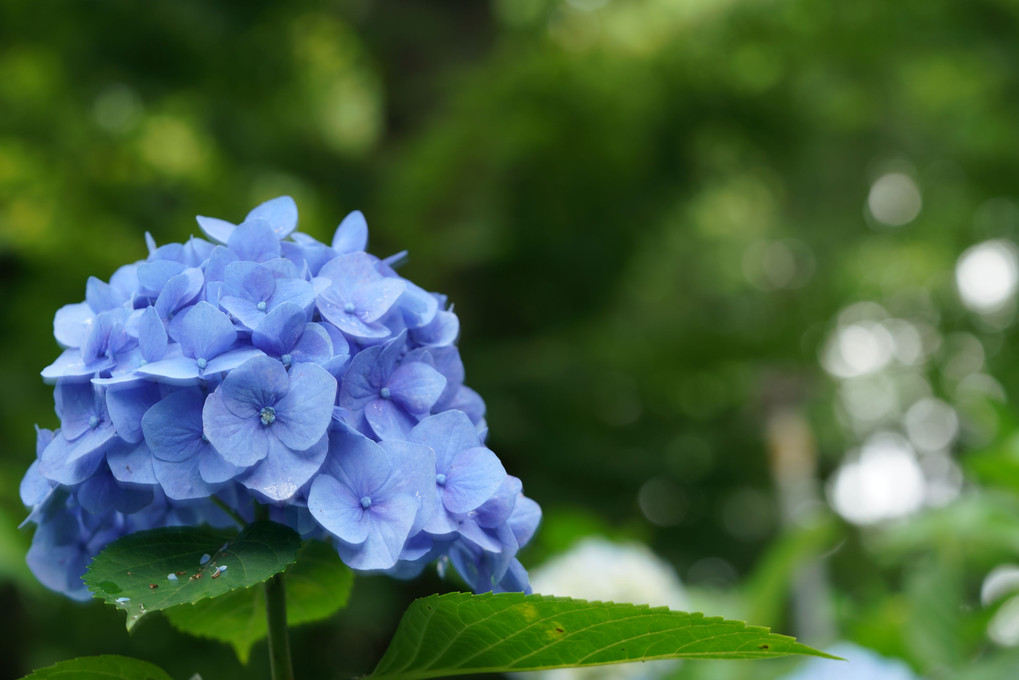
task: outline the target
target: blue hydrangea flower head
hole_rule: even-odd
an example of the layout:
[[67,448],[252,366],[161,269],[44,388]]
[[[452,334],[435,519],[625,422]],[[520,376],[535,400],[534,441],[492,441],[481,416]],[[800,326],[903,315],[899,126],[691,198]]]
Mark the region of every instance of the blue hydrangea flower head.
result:
[[62,306],[53,317],[53,334],[62,352],[41,374],[53,386],[58,428],[38,430],[36,458],[21,483],[21,496],[36,530],[27,562],[43,584],[76,599],[88,598],[79,578],[89,560],[109,542],[134,531],[179,524],[225,526],[235,521],[222,507],[249,521],[257,504],[269,505],[269,517],[295,529],[304,538],[329,540],[350,568],[410,578],[436,560],[442,570],[452,567],[475,590],[528,590],[527,575],[516,556],[540,522],[540,510],[484,443],[487,433],[484,401],[467,385],[457,345],[460,325],[445,296],[422,289],[396,272],[406,253],[381,259],[366,252],[369,228],[358,210],[343,219],[329,243],[298,231],[297,205],[285,195],[256,206],[239,223],[200,215],[196,220],[205,237],[159,245],[147,234],[148,256],[119,268],[107,282],[93,276],[86,282],[83,301]]

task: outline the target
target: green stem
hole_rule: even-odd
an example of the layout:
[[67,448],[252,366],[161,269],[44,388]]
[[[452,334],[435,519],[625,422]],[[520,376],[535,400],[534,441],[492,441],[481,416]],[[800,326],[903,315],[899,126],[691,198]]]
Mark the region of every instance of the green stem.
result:
[[278,573],[265,583],[265,588],[267,611],[269,656],[272,680],[293,680],[294,676],[292,667],[286,616],[284,573]]

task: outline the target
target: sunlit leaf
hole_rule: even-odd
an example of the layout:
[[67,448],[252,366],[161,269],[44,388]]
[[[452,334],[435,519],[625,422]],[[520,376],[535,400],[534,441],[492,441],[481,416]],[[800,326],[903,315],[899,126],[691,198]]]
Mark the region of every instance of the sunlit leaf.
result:
[[374,680],[414,680],[467,674],[551,669],[662,659],[749,659],[797,654],[826,657],[830,656],[796,642],[793,638],[770,633],[768,629],[701,615],[639,605],[594,602],[537,595],[452,593],[427,597],[414,602],[404,616],[387,651],[370,677]]

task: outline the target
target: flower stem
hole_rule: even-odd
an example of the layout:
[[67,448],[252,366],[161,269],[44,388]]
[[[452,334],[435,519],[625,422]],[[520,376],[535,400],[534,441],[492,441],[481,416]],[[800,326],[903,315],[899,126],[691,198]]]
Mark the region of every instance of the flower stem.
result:
[[268,630],[268,640],[269,656],[272,680],[294,680],[289,642],[286,615],[286,607],[284,577],[284,573],[278,573],[265,583]]

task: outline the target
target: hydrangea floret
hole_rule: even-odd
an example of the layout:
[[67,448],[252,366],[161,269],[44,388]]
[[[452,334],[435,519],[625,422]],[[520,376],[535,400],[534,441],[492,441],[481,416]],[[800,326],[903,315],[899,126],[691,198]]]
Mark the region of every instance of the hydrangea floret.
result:
[[54,316],[54,336],[64,352],[41,373],[54,389],[58,430],[37,429],[37,458],[21,483],[21,499],[31,510],[26,522],[37,525],[27,563],[47,587],[79,600],[91,597],[80,581],[89,560],[109,542],[134,531],[176,525],[230,526],[239,518],[251,521],[257,504],[269,505],[271,519],[289,525],[305,538],[330,540],[345,563],[355,570],[411,577],[437,559],[441,570],[453,567],[474,591],[529,591],[527,576],[515,555],[536,530],[542,513],[485,443],[484,401],[466,385],[458,348],[459,322],[444,296],[423,290],[394,271],[403,254],[383,260],[367,253],[367,223],[358,210],[345,217],[328,245],[297,231],[298,211],[292,198],[280,197],[259,205],[239,224],[199,215],[198,224],[205,237],[159,246],[147,234],[148,258],[119,268],[107,282],[89,278],[83,302],[64,306]]

